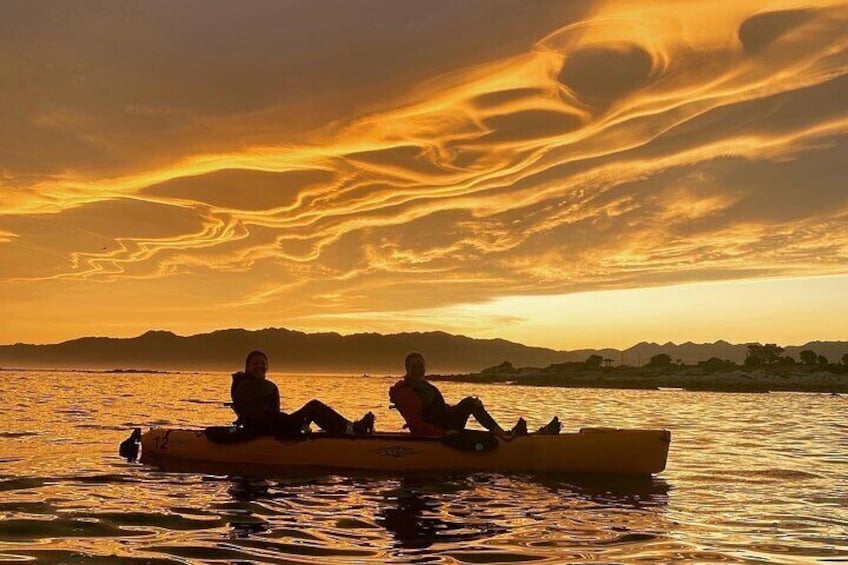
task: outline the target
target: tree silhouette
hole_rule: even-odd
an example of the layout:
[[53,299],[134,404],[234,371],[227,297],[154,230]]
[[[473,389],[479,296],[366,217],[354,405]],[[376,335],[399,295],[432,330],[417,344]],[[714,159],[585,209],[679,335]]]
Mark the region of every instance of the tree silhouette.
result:
[[725,360],[717,357],[713,357],[707,360],[699,362],[698,365],[708,374],[723,370],[729,370],[736,366],[736,363],[731,360]]
[[745,361],[745,365],[754,367],[774,365],[780,363],[781,359],[780,355],[783,353],[784,349],[775,344],[767,344],[763,345],[754,343],[747,345],[748,352]]
[[592,354],[586,359],[585,364],[588,367],[595,368],[600,367],[603,361],[603,357],[596,354]]
[[820,365],[827,365],[829,364],[829,360],[823,355],[818,355],[817,359],[817,363]]
[[814,351],[809,349],[804,349],[806,350],[801,351],[799,355],[802,363],[806,365],[814,365],[817,363],[818,357]]
[[650,358],[649,366],[660,367],[667,367],[671,365],[671,359],[670,355],[663,353],[655,355]]
[[844,353],[841,358],[842,362],[844,365],[848,365],[848,353]]

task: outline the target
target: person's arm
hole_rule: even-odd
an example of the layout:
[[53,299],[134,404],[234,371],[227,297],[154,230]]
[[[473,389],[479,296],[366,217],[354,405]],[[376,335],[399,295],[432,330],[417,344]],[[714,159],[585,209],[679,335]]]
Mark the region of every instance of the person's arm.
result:
[[431,405],[431,409],[434,409],[438,413],[442,412],[449,407],[448,406],[440,390],[436,386],[429,382],[427,382],[434,392],[434,397],[433,401]]
[[266,381],[272,391],[269,394],[270,408],[271,414],[276,414],[280,412],[281,404],[280,394],[278,387],[274,383],[270,381]]
[[411,389],[407,387],[400,387],[400,388],[392,390],[391,399],[406,421],[410,431],[414,435],[440,436],[444,434],[444,429],[423,420],[423,413],[421,401],[417,394]]

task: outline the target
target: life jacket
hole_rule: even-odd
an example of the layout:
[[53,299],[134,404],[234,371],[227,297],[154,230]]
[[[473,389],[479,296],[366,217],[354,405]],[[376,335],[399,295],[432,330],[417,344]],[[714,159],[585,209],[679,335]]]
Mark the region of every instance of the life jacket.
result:
[[406,422],[406,426],[413,435],[440,436],[444,434],[445,429],[432,422],[425,412],[430,412],[429,407],[425,402],[426,399],[431,404],[444,405],[444,401],[437,389],[431,385],[425,383],[435,391],[435,396],[431,398],[421,398],[429,391],[424,387],[418,387],[403,378],[390,388],[389,395],[390,399]]
[[232,408],[237,416],[236,423],[246,427],[263,428],[271,425],[279,411],[280,402],[278,389],[272,382],[262,378],[258,378],[242,372],[232,374],[231,394]]

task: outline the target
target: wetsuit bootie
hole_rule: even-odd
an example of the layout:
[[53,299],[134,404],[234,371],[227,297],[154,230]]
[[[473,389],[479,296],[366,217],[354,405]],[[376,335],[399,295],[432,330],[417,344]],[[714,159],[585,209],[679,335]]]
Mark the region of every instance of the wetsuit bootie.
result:
[[536,433],[542,435],[557,435],[561,432],[562,425],[557,416],[554,416],[552,420],[547,424],[539,428]]
[[374,414],[370,411],[363,416],[363,417],[352,424],[352,430],[354,435],[368,435],[374,433],[374,424],[376,419]]
[[509,433],[513,438],[521,436],[528,435],[528,431],[527,424],[523,417],[520,417],[514,426]]

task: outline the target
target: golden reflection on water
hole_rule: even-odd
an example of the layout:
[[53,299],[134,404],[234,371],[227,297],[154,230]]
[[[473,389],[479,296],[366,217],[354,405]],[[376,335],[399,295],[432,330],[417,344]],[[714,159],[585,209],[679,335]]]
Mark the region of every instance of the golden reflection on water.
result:
[[[585,480],[480,474],[442,477],[380,477],[328,475],[281,480],[163,473],[119,460],[115,448],[134,425],[200,426],[230,422],[231,414],[225,407],[229,376],[218,374],[134,375],[28,372],[3,372],[0,400],[6,408],[0,418],[0,561],[30,557],[45,563],[73,562],[92,555],[93,562],[112,563],[116,557],[148,563],[199,563],[211,560],[250,560],[273,563],[439,562],[444,563],[516,562],[762,561],[793,563],[815,558],[848,558],[848,547],[843,534],[848,524],[845,398],[822,395],[768,394],[763,395],[477,386],[473,391],[484,399],[498,419],[508,422],[522,413],[535,425],[557,412],[569,430],[583,426],[668,427],[675,433],[667,471],[651,480]],[[350,415],[374,409],[379,429],[396,430],[402,422],[387,406],[386,389],[393,379],[353,377],[302,377],[274,376],[290,409],[317,395]],[[448,400],[472,393],[470,384],[443,384]]]

